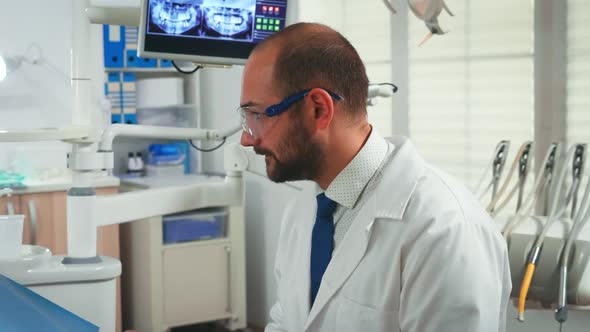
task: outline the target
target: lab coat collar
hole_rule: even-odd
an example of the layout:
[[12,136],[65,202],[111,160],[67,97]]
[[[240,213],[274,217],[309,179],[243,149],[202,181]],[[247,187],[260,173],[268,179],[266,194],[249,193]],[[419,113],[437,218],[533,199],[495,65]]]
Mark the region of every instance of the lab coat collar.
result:
[[379,218],[394,220],[402,220],[410,198],[420,178],[424,172],[425,163],[418,155],[414,147],[408,139],[403,137],[392,137],[389,142],[397,147],[391,156],[386,160],[387,164],[383,168],[383,176],[373,195],[367,199],[341,243],[336,249],[324,275],[320,289],[305,325],[305,330],[307,330],[323,309],[343,285],[361,261],[366,252],[375,220]]
[[424,174],[426,163],[418,153],[412,142],[407,138],[403,136],[394,136],[387,139],[390,143],[397,147],[390,158],[390,162],[381,180],[380,184],[376,189],[375,194],[377,210],[376,217],[397,220],[402,220],[411,197],[420,179]]

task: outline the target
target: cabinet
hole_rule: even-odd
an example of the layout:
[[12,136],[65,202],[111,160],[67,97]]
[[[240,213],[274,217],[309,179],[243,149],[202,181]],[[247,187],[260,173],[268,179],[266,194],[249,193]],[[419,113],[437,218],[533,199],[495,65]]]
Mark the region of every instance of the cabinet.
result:
[[9,197],[5,196],[0,197],[0,215],[5,214],[20,214],[20,199],[18,195],[14,195]]
[[163,277],[164,311],[164,321],[179,325],[187,323],[203,321],[203,322],[217,320],[229,317],[231,310],[229,295],[229,270],[228,266],[229,260],[229,240],[205,241],[180,245],[166,246],[163,250],[162,267],[164,272]]
[[[24,214],[25,218],[23,230],[23,243],[38,245],[49,248],[54,255],[67,255],[67,231],[66,206],[67,192],[63,191],[57,191],[34,193],[18,193],[11,196],[0,198],[0,214]],[[97,251],[99,255],[120,258],[119,235],[119,225],[110,225],[98,227],[97,240]],[[117,331],[121,329],[120,277],[117,281]],[[115,194],[119,189],[115,187],[96,188],[97,195]]]
[[[224,321],[226,328],[233,330],[246,328],[246,298],[244,220],[243,206],[226,206],[228,214],[226,224],[226,236],[222,238],[170,244],[163,244],[163,217],[159,216],[121,224],[121,259],[123,267],[122,281],[123,287],[124,328],[140,331],[168,331],[171,327],[214,321]],[[139,190],[136,188],[125,188],[125,190]]]

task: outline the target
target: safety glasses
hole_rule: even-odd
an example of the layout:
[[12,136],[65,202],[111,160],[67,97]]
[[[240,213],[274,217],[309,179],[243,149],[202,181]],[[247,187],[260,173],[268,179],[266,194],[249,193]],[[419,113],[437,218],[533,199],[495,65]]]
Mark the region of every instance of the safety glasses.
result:
[[[268,107],[263,111],[258,110],[259,106],[241,106],[236,109],[240,113],[241,119],[241,124],[244,132],[255,138],[261,138],[270,127],[273,122],[269,119],[286,111],[296,103],[302,100],[310,93],[312,89],[307,89],[289,96],[278,103]],[[324,89],[335,101],[341,101],[343,98],[337,94],[328,90]]]

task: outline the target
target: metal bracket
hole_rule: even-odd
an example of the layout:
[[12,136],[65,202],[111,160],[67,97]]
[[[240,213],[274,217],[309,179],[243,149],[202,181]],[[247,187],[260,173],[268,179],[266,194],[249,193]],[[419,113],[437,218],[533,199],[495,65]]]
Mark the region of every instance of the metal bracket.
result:
[[577,202],[578,190],[583,174],[586,156],[585,154],[586,150],[586,144],[576,144],[573,160],[572,168],[572,172],[573,180],[572,185],[576,185],[572,189],[572,198],[571,216],[573,219],[577,206]]
[[493,180],[492,198],[496,195],[500,179],[507,159],[509,147],[510,142],[506,140],[501,140],[498,144],[496,148],[496,154],[493,163]]
[[[559,144],[555,142],[552,142],[549,148],[549,152],[548,156],[543,172],[545,174],[546,182],[544,190],[545,191],[543,199],[543,215],[548,215],[548,209],[550,193],[551,184],[553,179],[553,174],[556,168],[557,151],[558,151]],[[541,197],[541,194],[538,195]]]
[[526,145],[519,161],[519,180],[518,178],[519,185],[518,194],[517,205],[516,209],[519,210],[521,206],[524,192],[524,186],[528,172],[529,168],[529,163],[531,150],[532,146],[532,142],[526,143]]

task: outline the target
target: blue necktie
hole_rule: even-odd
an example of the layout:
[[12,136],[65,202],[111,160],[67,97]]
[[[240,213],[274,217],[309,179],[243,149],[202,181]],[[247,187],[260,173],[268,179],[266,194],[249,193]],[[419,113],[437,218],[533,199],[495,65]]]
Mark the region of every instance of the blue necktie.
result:
[[322,277],[330,261],[334,245],[333,242],[334,230],[333,213],[338,204],[322,194],[317,195],[317,209],[316,220],[313,228],[311,250],[310,279],[311,283],[310,288],[311,307],[313,305],[321,283]]

